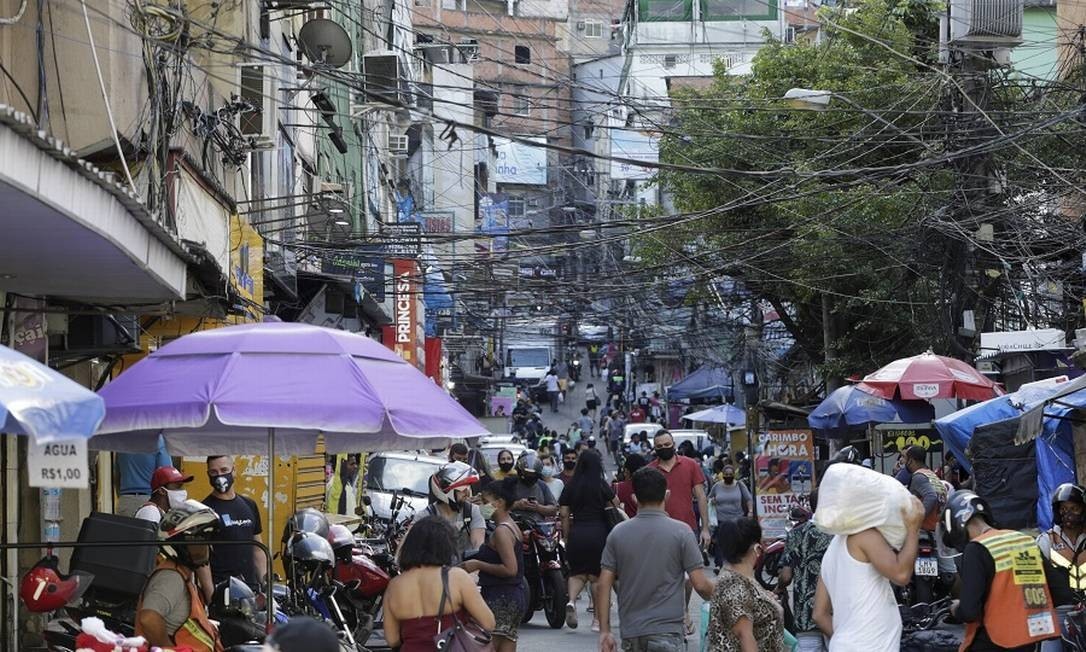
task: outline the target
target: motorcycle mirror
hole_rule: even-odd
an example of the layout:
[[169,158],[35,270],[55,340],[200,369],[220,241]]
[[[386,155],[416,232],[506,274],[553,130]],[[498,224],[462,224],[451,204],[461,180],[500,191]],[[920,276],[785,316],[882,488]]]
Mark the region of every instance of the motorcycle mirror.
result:
[[362,500],[363,504],[368,507],[373,505],[372,504],[372,500],[370,496],[365,494],[362,498]]

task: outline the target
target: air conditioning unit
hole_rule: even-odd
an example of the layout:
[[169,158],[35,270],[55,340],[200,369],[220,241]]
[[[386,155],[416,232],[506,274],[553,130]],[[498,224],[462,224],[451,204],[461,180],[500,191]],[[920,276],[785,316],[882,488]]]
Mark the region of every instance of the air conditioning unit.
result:
[[967,48],[986,49],[1012,47],[1022,43],[1022,31],[1024,11],[1024,0],[951,0],[949,7],[949,44]]
[[576,24],[576,29],[578,32],[582,32],[586,30],[586,25],[585,21],[577,21]]
[[78,353],[88,355],[138,352],[140,348],[139,343],[140,327],[139,316],[134,315],[71,315],[69,322],[69,331],[64,340],[64,350],[68,353]]
[[401,68],[399,56],[393,54],[374,54],[363,56],[363,86],[367,101],[375,101],[388,103],[397,106],[408,105],[409,101],[404,92],[406,74]]
[[268,150],[272,150],[276,149],[276,143],[274,139],[268,136],[261,135],[247,138],[246,141],[246,149],[251,151]]
[[408,148],[409,144],[407,135],[388,134],[388,149],[389,153],[395,156],[406,156],[408,152]]

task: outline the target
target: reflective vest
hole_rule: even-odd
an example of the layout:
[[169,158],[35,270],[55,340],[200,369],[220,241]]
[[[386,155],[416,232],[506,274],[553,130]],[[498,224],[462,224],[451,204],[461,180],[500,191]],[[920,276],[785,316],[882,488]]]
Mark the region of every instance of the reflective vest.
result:
[[[326,485],[325,508],[326,512],[334,514],[355,515],[360,502],[360,493],[359,489],[362,483],[365,457],[361,456],[358,475],[353,486],[345,486],[340,475],[340,466],[346,463],[347,453],[336,454],[336,460],[334,470]],[[340,502],[345,493],[344,511],[340,512]]]
[[[161,558],[154,573],[169,570],[179,573],[189,593],[190,613],[188,618],[172,636],[174,643],[178,646],[187,646],[195,652],[223,652],[224,648],[220,640],[217,628],[208,618],[202,598],[194,580],[192,570],[171,560]],[[137,616],[135,634],[142,637],[143,633]],[[137,608],[137,615],[142,608],[142,595]]]
[[1082,551],[1076,551],[1074,547],[1065,545],[1056,535],[1055,531],[1049,531],[1045,533],[1050,542],[1050,550],[1049,561],[1062,572],[1067,574],[1070,588],[1076,591],[1086,591],[1086,560],[1076,564]]
[[938,525],[943,511],[946,505],[948,497],[946,488],[942,481],[932,470],[924,468],[917,471],[914,473],[924,476],[928,481],[938,497],[939,501],[937,508],[931,514],[927,515],[922,523],[922,529],[929,531],[934,531]]
[[973,540],[986,547],[994,562],[995,570],[988,593],[981,622],[967,623],[966,636],[958,652],[968,651],[982,624],[992,642],[1005,649],[1034,644],[1040,641],[1058,636],[1060,630],[1052,599],[1046,582],[1042,555],[1034,540],[1016,531],[1002,530],[990,530]]

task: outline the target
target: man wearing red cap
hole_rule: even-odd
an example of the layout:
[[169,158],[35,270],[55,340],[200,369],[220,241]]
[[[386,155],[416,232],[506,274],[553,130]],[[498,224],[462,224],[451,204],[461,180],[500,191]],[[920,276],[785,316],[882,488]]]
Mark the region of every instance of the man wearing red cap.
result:
[[151,479],[151,494],[149,500],[133,515],[137,518],[159,523],[166,512],[184,503],[188,499],[187,492],[182,485],[193,480],[193,475],[186,476],[173,466],[162,466],[155,470]]

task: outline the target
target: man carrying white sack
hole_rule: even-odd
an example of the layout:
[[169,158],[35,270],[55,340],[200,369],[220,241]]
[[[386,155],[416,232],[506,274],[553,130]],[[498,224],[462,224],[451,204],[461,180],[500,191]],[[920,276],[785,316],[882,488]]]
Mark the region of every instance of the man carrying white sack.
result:
[[[835,535],[823,558],[820,577],[816,591],[812,617],[829,642],[828,652],[897,652],[900,648],[902,625],[891,582],[904,587],[910,581],[918,551],[918,535],[924,512],[922,504],[914,497],[901,497],[900,519],[905,531],[904,542],[896,552],[876,526],[853,533]],[[852,466],[847,474],[864,473],[879,474],[858,466]],[[872,523],[885,529],[886,522]]]

